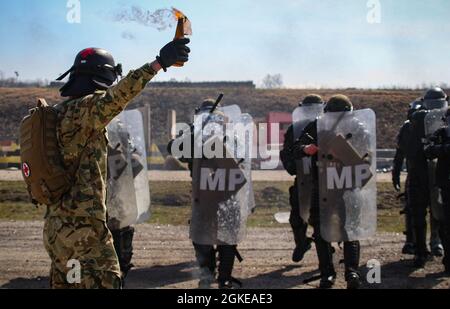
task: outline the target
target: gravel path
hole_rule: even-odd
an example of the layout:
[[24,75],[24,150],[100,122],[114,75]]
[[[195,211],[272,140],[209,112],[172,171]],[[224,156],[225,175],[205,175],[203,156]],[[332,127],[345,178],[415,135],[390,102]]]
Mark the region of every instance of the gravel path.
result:
[[[126,288],[197,288],[197,271],[194,260],[194,254],[188,236],[187,227],[158,226],[146,224],[138,226],[134,244],[135,252],[133,262],[136,266],[129,275]],[[306,285],[302,283],[304,279],[316,274],[317,262],[315,250],[309,251],[301,264],[293,264],[290,260],[293,244],[292,234],[288,228],[266,229],[257,228],[249,230],[248,236],[240,247],[240,251],[245,259],[242,264],[236,263],[234,275],[242,279],[246,288],[316,288],[318,281]],[[0,221],[0,288],[47,288],[48,282],[49,260],[42,244],[42,230],[43,222],[22,222]],[[414,270],[411,266],[411,257],[400,254],[403,235],[382,233],[371,239],[362,243],[362,256],[361,263],[364,276],[367,271],[365,264],[369,259],[376,259],[382,264],[381,271],[382,279],[381,284],[365,284],[365,288],[450,288],[450,277],[443,277],[441,263],[436,259],[428,264],[424,270]],[[336,265],[339,272],[336,288],[344,288],[343,265]],[[342,258],[342,250],[337,248],[336,261]]]

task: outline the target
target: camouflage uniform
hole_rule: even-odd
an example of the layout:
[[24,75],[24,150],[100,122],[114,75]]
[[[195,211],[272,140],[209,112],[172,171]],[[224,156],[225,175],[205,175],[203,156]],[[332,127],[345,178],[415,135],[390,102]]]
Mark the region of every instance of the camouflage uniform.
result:
[[[80,163],[72,188],[58,204],[48,205],[45,218],[44,239],[45,246],[52,261],[50,279],[52,288],[119,288],[121,284],[120,279],[120,269],[117,256],[114,249],[112,236],[106,225],[106,188],[107,136],[106,127],[110,121],[120,113],[132,99],[138,95],[156,74],[148,63],[141,68],[131,72],[116,85],[105,91],[98,91],[91,95],[76,99],[71,99],[56,106],[59,114],[57,132],[60,150],[67,168],[76,164]],[[67,262],[72,259],[79,260],[81,267],[81,284],[69,284],[66,279],[66,274],[70,270],[67,266]]]

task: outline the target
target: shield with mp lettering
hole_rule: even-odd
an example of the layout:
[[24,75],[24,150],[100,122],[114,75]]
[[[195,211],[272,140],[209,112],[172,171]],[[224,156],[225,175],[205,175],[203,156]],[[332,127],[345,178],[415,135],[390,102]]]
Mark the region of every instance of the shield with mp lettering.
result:
[[374,235],[376,231],[377,216],[376,197],[377,193],[376,184],[376,120],[375,113],[369,109],[334,113],[328,112],[317,120],[317,134],[319,150],[318,157],[319,193],[320,217],[320,228],[322,237],[327,241],[331,242],[352,241],[365,239]]
[[[304,222],[308,222],[310,215],[311,200],[313,187],[312,170],[312,162],[311,157],[305,157],[296,161],[297,176],[298,196],[300,215]],[[308,124],[313,121],[323,113],[323,104],[312,104],[297,107],[292,114],[293,123],[294,143],[295,144],[301,136],[303,140],[307,139],[303,131]],[[315,143],[312,139],[309,143]],[[302,142],[306,144],[308,142]]]
[[253,138],[253,119],[247,114],[243,114],[236,108],[220,108],[212,114],[206,113],[197,116],[194,122],[194,139],[196,147],[201,147],[196,151],[197,157],[193,159],[192,178],[192,215],[190,223],[190,236],[194,243],[206,245],[236,245],[245,237],[247,219],[255,205],[251,177],[251,149]]

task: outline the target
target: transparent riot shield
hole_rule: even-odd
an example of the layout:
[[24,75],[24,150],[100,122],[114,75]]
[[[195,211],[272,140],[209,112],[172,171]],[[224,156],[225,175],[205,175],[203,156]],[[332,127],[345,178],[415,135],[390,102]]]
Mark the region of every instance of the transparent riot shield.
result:
[[376,231],[377,220],[376,187],[376,120],[375,113],[369,109],[350,112],[332,113],[326,113],[318,119],[317,128],[319,152],[318,151],[319,195],[321,234],[324,239],[330,242],[352,241],[365,239],[373,235]]
[[[300,215],[304,222],[308,222],[310,215],[311,199],[312,185],[313,187],[312,178],[312,162],[310,157],[305,157],[296,162],[297,172],[297,181]],[[312,104],[314,105],[302,106],[295,109],[292,116],[293,122],[294,142],[298,140],[306,126],[313,121],[323,113],[323,104]]]
[[129,134],[124,123],[119,118],[115,118],[108,126],[108,157],[107,161],[108,167],[107,192],[107,203],[108,219],[111,227],[115,229],[120,229],[131,225],[135,223],[138,213],[136,203],[136,196],[129,193],[134,191],[134,181],[130,155],[131,149],[129,142]]
[[[440,221],[444,220],[444,212],[442,200],[439,188],[437,187],[435,179],[436,179],[436,173],[437,159],[428,161],[428,172],[430,195],[431,214],[436,220]],[[439,129],[445,125],[444,118],[446,113],[446,109],[435,109],[437,110],[432,110],[426,115],[424,119],[425,139],[425,144],[433,143],[430,139],[435,132]]]
[[[197,143],[202,140],[202,148],[205,153],[212,152],[214,156],[194,158],[192,174],[193,195],[192,216],[190,226],[190,236],[194,243],[208,245],[223,244],[234,245],[239,243],[245,236],[247,218],[254,206],[254,199],[251,178],[251,146],[253,138],[253,122],[249,114],[227,113],[226,109],[219,108],[214,115],[203,114],[198,116],[203,120],[193,121],[199,127],[194,129],[194,139]],[[196,136],[203,133],[203,137]],[[204,123],[206,118],[209,123]]]
[[145,137],[143,119],[141,112],[137,110],[124,111],[120,116],[128,128],[127,129],[130,135],[131,153],[131,163],[133,171],[134,183],[138,214],[136,224],[145,222],[150,218],[151,210],[151,201],[149,184],[148,173],[147,155]]
[[147,168],[147,159],[142,116],[138,110],[132,111],[124,111],[108,125],[108,137],[109,141],[108,150],[108,160],[107,207],[110,226],[117,228],[122,228],[147,221],[150,216],[150,197]]

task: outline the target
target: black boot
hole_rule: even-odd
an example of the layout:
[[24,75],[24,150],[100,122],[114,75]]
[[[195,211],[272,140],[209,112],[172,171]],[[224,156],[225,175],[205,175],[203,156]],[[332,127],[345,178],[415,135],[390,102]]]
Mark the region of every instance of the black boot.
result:
[[200,245],[193,243],[194,247],[197,261],[199,265],[200,271],[200,279],[198,285],[200,289],[209,289],[212,284],[213,284],[215,280],[216,258],[216,252],[213,246],[209,245]]
[[311,244],[312,240],[309,238],[307,238],[307,231],[308,223],[304,222],[300,215],[298,193],[297,178],[293,186],[289,188],[289,200],[291,208],[290,216],[289,221],[293,232],[295,244],[296,246],[293,252],[292,257],[293,262],[298,263],[303,259],[306,252],[311,249]]
[[360,255],[360,245],[359,241],[355,241],[351,242],[344,242],[344,253],[345,273],[345,277],[347,284],[347,289],[358,289],[362,286],[361,278],[360,274],[358,270],[359,269]]
[[416,254],[414,260],[413,266],[416,268],[424,268],[429,256],[426,244],[426,231],[427,227],[425,222],[425,226],[415,228],[416,236],[416,242],[417,240],[416,247]]
[[133,248],[132,243],[134,235],[135,229],[132,227],[128,227],[121,229],[112,231],[114,246],[116,252],[118,256],[123,282],[128,273],[134,266],[131,262],[133,254]]
[[441,224],[438,220],[434,218],[432,211],[430,211],[430,227],[431,231],[430,240],[430,245],[431,255],[435,257],[442,257],[444,254],[444,250],[441,239],[440,234]]
[[236,246],[226,245],[218,245],[219,265],[218,270],[219,274],[218,279],[219,285],[219,289],[231,289],[236,287],[236,283],[240,288],[242,285],[240,281],[232,277],[232,273],[237,250]]
[[300,227],[293,227],[293,230],[294,238],[296,246],[293,252],[292,258],[293,262],[297,263],[303,260],[305,253],[311,249],[311,247],[312,239],[307,237],[307,224],[305,224]]
[[316,235],[315,240],[317,254],[319,261],[319,268],[321,275],[320,285],[319,288],[324,289],[329,289],[333,287],[336,278],[336,274],[333,263],[333,249],[331,244],[322,239],[322,237]]
[[415,255],[416,251],[415,240],[414,231],[412,223],[412,215],[410,210],[409,210],[407,206],[404,211],[405,219],[405,226],[406,230],[404,233],[406,236],[406,241],[402,249],[402,254],[413,255]]

